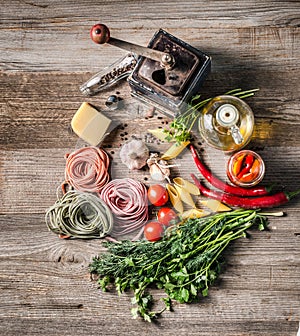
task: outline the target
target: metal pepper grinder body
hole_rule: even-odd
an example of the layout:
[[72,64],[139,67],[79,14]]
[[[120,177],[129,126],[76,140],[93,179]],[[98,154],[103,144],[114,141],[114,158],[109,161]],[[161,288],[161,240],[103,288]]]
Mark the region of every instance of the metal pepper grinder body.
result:
[[186,109],[190,98],[198,92],[201,85],[209,73],[211,68],[211,58],[199,50],[161,29],[153,36],[147,48],[158,50],[166,53],[172,56],[174,60],[174,65],[170,67],[166,67],[160,62],[141,56],[138,61],[136,66],[128,79],[132,95],[138,98],[144,102],[153,105],[167,115],[173,117]]
[[197,93],[202,83],[210,71],[211,65],[211,58],[199,50],[161,29],[155,34],[149,43],[148,48],[111,37],[108,27],[102,24],[97,24],[92,27],[90,34],[93,41],[99,44],[108,43],[115,46],[129,51],[139,56],[137,63],[129,76],[128,80],[131,90],[132,95],[138,98],[144,102],[153,105],[167,115],[173,117],[186,109],[189,101],[192,96]]

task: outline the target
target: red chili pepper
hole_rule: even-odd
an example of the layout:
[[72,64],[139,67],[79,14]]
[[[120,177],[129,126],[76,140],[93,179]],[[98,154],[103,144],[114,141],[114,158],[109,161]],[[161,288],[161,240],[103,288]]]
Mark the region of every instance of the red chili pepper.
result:
[[244,188],[236,186],[233,186],[224,182],[220,180],[212,174],[200,160],[195,148],[192,144],[189,147],[191,151],[194,161],[199,171],[208,182],[215,187],[227,193],[235,195],[244,196],[260,196],[265,195],[269,193],[272,187],[260,187]]
[[238,156],[234,163],[233,162],[233,167],[232,172],[234,176],[237,176],[240,172],[242,168],[243,163],[245,156],[245,154],[241,154],[243,155]]
[[237,178],[240,179],[245,175],[250,172],[250,168],[251,169],[254,162],[254,158],[253,155],[249,155],[248,153],[245,158],[242,165],[243,167],[239,173],[238,172]]
[[279,206],[284,204],[288,202],[292,198],[299,194],[300,194],[300,190],[292,192],[279,192],[275,194],[271,195],[262,196],[255,198],[240,197],[226,193],[221,192],[212,190],[206,187],[198,180],[194,174],[190,174],[195,184],[199,189],[202,195],[222,202],[230,206],[236,207],[240,207],[246,209],[250,209],[269,208]]

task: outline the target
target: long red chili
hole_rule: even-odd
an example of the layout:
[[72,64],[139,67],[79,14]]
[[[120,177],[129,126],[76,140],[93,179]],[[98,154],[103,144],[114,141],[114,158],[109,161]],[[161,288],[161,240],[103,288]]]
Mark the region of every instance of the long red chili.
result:
[[271,188],[261,186],[261,187],[244,188],[236,186],[233,186],[220,180],[215,176],[212,173],[201,161],[198,155],[194,146],[193,145],[189,145],[190,150],[195,163],[199,171],[208,182],[215,187],[225,192],[233,195],[244,196],[259,196],[266,195],[270,192]]
[[275,194],[271,195],[267,195],[254,198],[240,197],[226,193],[209,189],[202,184],[196,177],[194,174],[190,174],[195,184],[199,189],[202,195],[222,202],[230,206],[236,207],[240,207],[246,209],[250,209],[269,208],[279,206],[284,204],[288,202],[292,198],[299,194],[300,194],[300,190],[293,192],[279,192]]

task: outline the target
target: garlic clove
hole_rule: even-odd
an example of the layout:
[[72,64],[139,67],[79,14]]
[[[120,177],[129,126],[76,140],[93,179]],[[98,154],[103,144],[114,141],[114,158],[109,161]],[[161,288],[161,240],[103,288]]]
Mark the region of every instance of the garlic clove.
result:
[[161,168],[156,165],[157,164],[152,164],[149,169],[150,175],[153,180],[158,181],[164,181],[166,177],[166,173],[165,175]]
[[150,166],[157,163],[158,161],[159,159],[160,161],[158,154],[156,153],[151,153],[149,158],[147,160],[147,164],[150,169]]
[[163,180],[167,179],[169,183],[170,170],[168,165],[166,161],[164,160],[159,159],[159,155],[155,153],[151,153],[149,159],[147,160],[147,164],[149,168],[149,172],[152,179],[156,181],[165,181]]

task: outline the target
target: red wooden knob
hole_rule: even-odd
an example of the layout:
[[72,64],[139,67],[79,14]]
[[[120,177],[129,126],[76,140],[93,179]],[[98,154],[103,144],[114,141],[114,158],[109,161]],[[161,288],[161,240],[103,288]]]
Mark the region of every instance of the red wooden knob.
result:
[[96,24],[91,28],[90,33],[91,38],[95,43],[99,44],[103,44],[108,42],[110,38],[110,33],[109,29],[106,25],[102,24]]

